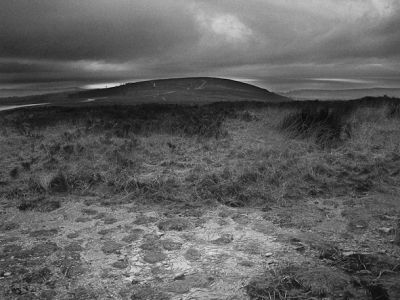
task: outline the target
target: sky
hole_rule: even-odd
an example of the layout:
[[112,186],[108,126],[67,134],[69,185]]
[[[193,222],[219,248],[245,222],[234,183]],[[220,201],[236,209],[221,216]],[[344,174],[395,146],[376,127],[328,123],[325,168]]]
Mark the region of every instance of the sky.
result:
[[36,86],[45,85],[92,84],[104,82],[123,82],[157,78],[197,76],[212,76],[236,79],[262,86],[277,91],[305,88],[319,88],[400,87],[400,1],[395,0],[159,0],[0,0],[0,88],[11,88],[16,85]]

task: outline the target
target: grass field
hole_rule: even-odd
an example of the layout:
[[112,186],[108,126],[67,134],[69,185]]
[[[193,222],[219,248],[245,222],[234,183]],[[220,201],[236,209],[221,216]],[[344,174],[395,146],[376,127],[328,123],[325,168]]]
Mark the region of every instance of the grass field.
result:
[[392,98],[367,98],[351,102],[219,103],[196,106],[161,104],[126,106],[35,107],[2,112],[0,116],[0,201],[2,209],[0,225],[0,298],[9,299],[380,299],[400,299],[400,240],[398,224],[400,207],[400,101]]

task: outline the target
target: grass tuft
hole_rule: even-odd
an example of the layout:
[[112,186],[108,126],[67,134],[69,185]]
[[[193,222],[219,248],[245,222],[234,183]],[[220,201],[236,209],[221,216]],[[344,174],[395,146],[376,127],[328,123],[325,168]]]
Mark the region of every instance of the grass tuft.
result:
[[293,138],[310,139],[314,140],[317,144],[323,147],[329,147],[337,145],[346,138],[350,138],[351,133],[350,126],[345,121],[344,115],[339,111],[327,108],[314,108],[308,107],[287,115],[283,120],[279,127],[283,131]]

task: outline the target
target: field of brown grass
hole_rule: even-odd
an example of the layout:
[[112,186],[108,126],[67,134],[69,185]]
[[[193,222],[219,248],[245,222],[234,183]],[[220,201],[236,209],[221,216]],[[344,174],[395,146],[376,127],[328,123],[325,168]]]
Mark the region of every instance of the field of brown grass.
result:
[[0,243],[0,299],[349,299],[400,299],[400,238],[397,225],[400,215],[400,108],[395,99],[365,99],[359,102],[266,104],[256,103],[223,103],[200,106],[161,105],[70,107],[40,107],[4,112],[0,115]]

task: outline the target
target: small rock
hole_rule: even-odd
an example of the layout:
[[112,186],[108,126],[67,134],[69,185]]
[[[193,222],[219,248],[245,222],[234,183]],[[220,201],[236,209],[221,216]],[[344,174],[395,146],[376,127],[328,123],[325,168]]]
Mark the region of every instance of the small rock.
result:
[[162,247],[166,250],[170,251],[177,250],[181,249],[182,245],[182,243],[176,242],[170,239],[166,239],[161,241]]
[[164,253],[156,251],[150,251],[146,253],[145,254],[143,258],[144,261],[151,264],[154,264],[158,262],[164,261],[167,257]]
[[104,219],[104,224],[108,224],[108,225],[116,223],[118,220],[116,218],[110,217],[108,217]]
[[200,251],[194,248],[190,248],[185,252],[184,256],[187,260],[191,261],[195,261],[200,259],[201,258],[201,254]]
[[131,243],[138,240],[140,237],[140,235],[138,234],[132,233],[122,238],[122,241],[127,243]]
[[50,229],[46,230],[39,230],[30,232],[29,235],[32,237],[48,237],[56,235],[58,232],[58,230],[56,229]]
[[77,242],[74,242],[70,244],[65,247],[66,252],[67,251],[74,252],[79,252],[83,251],[83,247]]
[[117,261],[112,264],[113,267],[119,269],[126,269],[129,265],[128,261],[124,260],[122,261]]
[[50,242],[45,242],[47,243],[43,243],[35,245],[30,251],[30,255],[40,257],[45,257],[50,255],[54,252],[58,250],[59,248],[56,243]]
[[158,220],[154,217],[148,217],[144,215],[138,215],[133,223],[133,224],[138,225],[145,225],[156,221]]
[[116,253],[116,254],[120,253],[121,248],[122,250],[123,245],[114,241],[106,241],[103,245],[101,249],[105,254],[109,254]]
[[215,240],[211,241],[212,244],[219,245],[225,245],[231,243],[233,240],[234,239],[232,234],[223,234],[221,237]]
[[79,233],[75,232],[73,233],[67,234],[67,238],[72,239],[77,238],[79,235]]
[[83,223],[91,221],[91,219],[87,217],[79,217],[74,221],[78,223]]
[[107,217],[107,214],[103,212],[101,213],[100,213],[94,216],[93,219],[103,219]]
[[263,255],[266,257],[270,257],[274,254],[270,252],[266,253]]
[[190,227],[191,225],[189,221],[185,219],[181,218],[173,218],[162,221],[158,223],[158,227],[160,230],[167,231],[182,231]]
[[159,250],[160,248],[160,242],[157,240],[147,240],[141,244],[140,247],[143,250],[151,250],[149,251],[155,250]]
[[179,273],[181,274],[177,274],[174,278],[174,280],[184,280],[185,278],[185,274],[183,273]]
[[87,215],[97,215],[98,213],[98,211],[97,210],[86,208],[88,209],[84,209],[80,210],[83,211],[81,212]]
[[251,261],[250,261],[244,260],[246,261],[241,261],[240,260],[239,265],[246,267],[253,267],[254,265],[255,264]]
[[6,272],[2,275],[4,275],[4,277],[8,277],[12,275],[12,273],[10,272]]
[[168,283],[167,290],[169,292],[170,292],[178,294],[183,294],[188,293],[193,286],[192,282],[191,282],[184,280],[179,280],[181,281],[176,281],[169,284]]
[[236,223],[237,223],[241,225],[246,225],[250,223],[251,221],[249,217],[248,216],[244,214],[237,213],[235,214],[231,217]]
[[99,231],[98,230],[98,234],[102,235],[106,235],[114,231],[114,229],[112,228],[108,228],[110,229],[103,229]]

